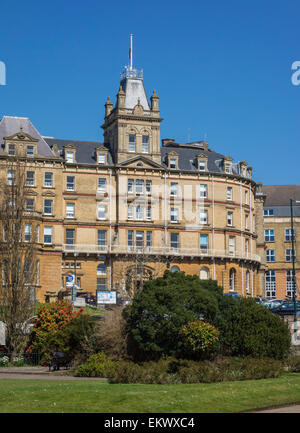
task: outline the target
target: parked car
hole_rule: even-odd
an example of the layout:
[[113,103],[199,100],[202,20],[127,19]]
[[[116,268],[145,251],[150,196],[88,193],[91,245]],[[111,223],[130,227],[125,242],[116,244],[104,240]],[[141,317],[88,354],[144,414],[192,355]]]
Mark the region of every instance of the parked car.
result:
[[132,301],[132,299],[128,297],[121,297],[117,299],[117,305],[121,305],[124,306],[130,304]]
[[231,296],[235,299],[238,300],[239,298],[238,294],[236,293],[238,292],[230,292],[228,293],[223,293],[223,295],[226,295]]
[[[294,302],[288,301],[284,301],[284,302],[275,307],[271,308],[270,307],[270,311],[276,314],[278,314],[282,316],[287,315],[293,315],[295,310],[294,307]],[[297,315],[300,315],[300,301],[296,301],[296,311]]]
[[266,298],[258,297],[256,297],[252,299],[256,300],[254,301],[260,304],[262,304],[262,303],[267,301]]
[[264,302],[260,304],[265,307],[270,309],[273,308],[277,307],[283,303],[284,302],[286,301],[278,299],[275,299],[271,300],[267,300]]

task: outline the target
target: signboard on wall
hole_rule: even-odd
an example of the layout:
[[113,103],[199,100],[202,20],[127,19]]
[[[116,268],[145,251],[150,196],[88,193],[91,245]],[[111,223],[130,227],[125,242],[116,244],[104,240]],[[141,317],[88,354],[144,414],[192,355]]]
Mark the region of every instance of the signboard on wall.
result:
[[97,304],[116,304],[116,291],[103,291],[97,290]]

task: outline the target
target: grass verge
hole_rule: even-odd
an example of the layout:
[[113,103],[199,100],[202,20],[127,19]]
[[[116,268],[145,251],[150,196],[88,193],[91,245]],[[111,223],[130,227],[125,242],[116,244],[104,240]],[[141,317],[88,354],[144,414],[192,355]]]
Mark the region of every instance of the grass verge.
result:
[[215,383],[211,384],[162,385],[122,384],[111,384],[94,380],[79,381],[42,380],[32,379],[0,379],[0,413],[86,413],[90,412],[111,413],[224,413],[240,412],[270,406],[294,403],[300,401],[300,373],[285,373],[279,378],[248,381]]

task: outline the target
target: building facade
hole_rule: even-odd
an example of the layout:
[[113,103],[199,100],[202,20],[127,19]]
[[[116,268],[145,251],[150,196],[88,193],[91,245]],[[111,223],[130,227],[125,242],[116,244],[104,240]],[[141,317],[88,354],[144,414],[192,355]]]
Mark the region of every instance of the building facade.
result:
[[[264,206],[264,229],[265,251],[266,268],[265,283],[265,296],[271,298],[284,299],[293,297],[292,260],[293,249],[295,253],[295,263],[296,287],[300,288],[300,268],[299,264],[300,250],[297,240],[300,239],[300,201],[300,185],[266,185],[262,187],[262,192],[265,197]],[[293,211],[294,249],[292,243],[292,227],[291,214]],[[292,211],[291,213],[290,199],[292,199]],[[297,289],[297,298],[299,298],[299,292]]]
[[159,97],[154,90],[149,103],[141,71],[128,67],[121,76],[120,85],[114,106],[109,97],[105,104],[105,116],[103,124],[104,142],[75,141],[41,136],[28,118],[4,116],[0,122],[0,142],[2,146],[0,156],[1,171],[8,183],[11,175],[8,169],[10,157],[16,157],[26,163],[26,181],[30,189],[28,200],[34,218],[39,226],[37,243],[38,249],[39,271],[35,296],[42,302],[63,293],[66,287],[66,277],[71,273],[75,275],[78,290],[94,293],[98,290],[116,290],[120,293],[132,292],[147,279],[163,275],[166,269],[173,271],[179,270],[204,279],[213,278],[223,287],[225,292],[231,291],[243,296],[262,296],[265,288],[265,262],[263,216],[264,197],[252,179],[252,168],[244,161],[236,162],[229,156],[215,152],[207,142],[179,143],[172,138],[160,140],[161,119],[159,108]]

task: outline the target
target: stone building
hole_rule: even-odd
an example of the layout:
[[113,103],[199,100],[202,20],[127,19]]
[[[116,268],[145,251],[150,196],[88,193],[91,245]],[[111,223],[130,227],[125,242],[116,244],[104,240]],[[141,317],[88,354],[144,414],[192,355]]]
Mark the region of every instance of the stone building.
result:
[[264,235],[262,223],[263,197],[252,178],[252,168],[244,161],[236,162],[229,156],[214,151],[207,142],[178,143],[174,138],[160,139],[160,124],[159,97],[154,90],[149,102],[145,89],[142,72],[128,66],[122,75],[115,105],[108,98],[105,104],[104,133],[104,142],[76,141],[41,136],[28,118],[4,116],[0,122],[0,161],[2,175],[10,177],[7,167],[10,156],[19,156],[27,165],[27,180],[31,190],[29,200],[34,217],[39,225],[38,251],[39,259],[39,273],[36,289],[37,300],[43,301],[65,289],[67,275],[74,273],[79,290],[93,293],[97,290],[118,290],[121,294],[142,284],[144,280],[162,275],[166,269],[194,274],[203,279],[216,279],[226,292],[232,291],[244,296],[261,296],[264,290]]
[[[295,246],[294,244],[295,256],[296,288],[300,288],[300,268],[299,263],[300,251],[299,242],[296,241],[300,239],[300,201],[300,185],[265,185],[261,187],[262,193],[265,197],[264,206],[264,229],[265,251],[266,267],[265,296],[267,297],[280,299],[291,298],[293,294],[292,267],[292,256],[293,252],[292,243],[291,212],[290,199],[293,199],[293,221],[295,237]],[[299,298],[298,292],[297,297]]]

